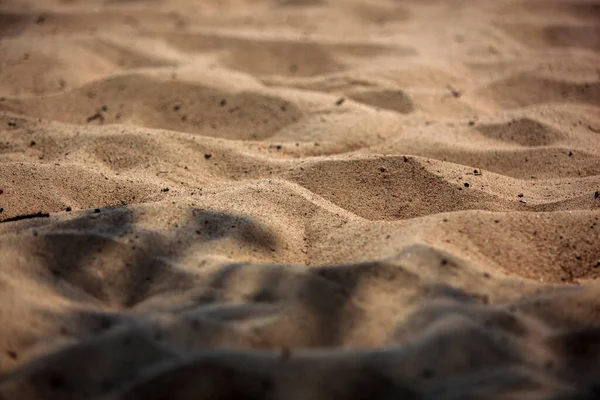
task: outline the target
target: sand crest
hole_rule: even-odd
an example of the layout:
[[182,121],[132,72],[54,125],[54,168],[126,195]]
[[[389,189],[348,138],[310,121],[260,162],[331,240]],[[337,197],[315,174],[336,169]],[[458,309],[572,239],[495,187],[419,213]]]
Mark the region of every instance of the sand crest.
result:
[[426,1],[360,0],[0,0],[0,398],[5,399],[502,399],[594,399],[600,397],[600,147],[600,2],[592,0],[430,0]]

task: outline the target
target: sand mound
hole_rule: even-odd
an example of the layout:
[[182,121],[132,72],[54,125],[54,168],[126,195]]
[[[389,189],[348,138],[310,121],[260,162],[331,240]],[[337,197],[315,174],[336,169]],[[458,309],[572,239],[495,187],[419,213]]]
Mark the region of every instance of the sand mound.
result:
[[600,343],[600,77],[600,4],[596,1],[522,0],[480,1],[248,0],[166,1],[0,0],[0,365],[0,399],[302,399],[594,399],[599,397]]

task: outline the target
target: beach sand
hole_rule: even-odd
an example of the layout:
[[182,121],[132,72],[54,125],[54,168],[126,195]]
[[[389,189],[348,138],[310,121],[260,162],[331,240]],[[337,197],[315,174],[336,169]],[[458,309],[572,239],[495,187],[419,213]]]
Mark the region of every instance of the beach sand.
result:
[[0,399],[8,399],[560,399],[600,398],[600,162],[600,1],[518,0],[0,0]]

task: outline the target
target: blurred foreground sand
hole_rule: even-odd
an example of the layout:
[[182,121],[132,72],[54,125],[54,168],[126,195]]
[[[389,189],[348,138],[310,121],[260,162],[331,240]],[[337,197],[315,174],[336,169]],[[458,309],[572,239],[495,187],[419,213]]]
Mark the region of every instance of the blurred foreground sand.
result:
[[[600,397],[600,245],[600,1],[512,0],[380,1],[354,0],[0,0],[0,222],[0,398],[5,399],[592,399]],[[50,216],[10,221],[39,211]]]

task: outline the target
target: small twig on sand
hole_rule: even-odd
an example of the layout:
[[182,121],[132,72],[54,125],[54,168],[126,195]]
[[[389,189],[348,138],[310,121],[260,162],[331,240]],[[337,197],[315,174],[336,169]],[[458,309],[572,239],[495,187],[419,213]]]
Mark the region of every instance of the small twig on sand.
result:
[[0,223],[17,221],[21,220],[37,218],[43,218],[50,217],[50,213],[46,213],[38,212],[39,213],[31,214],[26,214],[17,216],[2,220],[0,220]]
[[87,118],[87,122],[89,123],[93,121],[99,119],[101,123],[102,122],[104,121],[104,117],[102,115],[98,110],[96,113],[92,115]]

